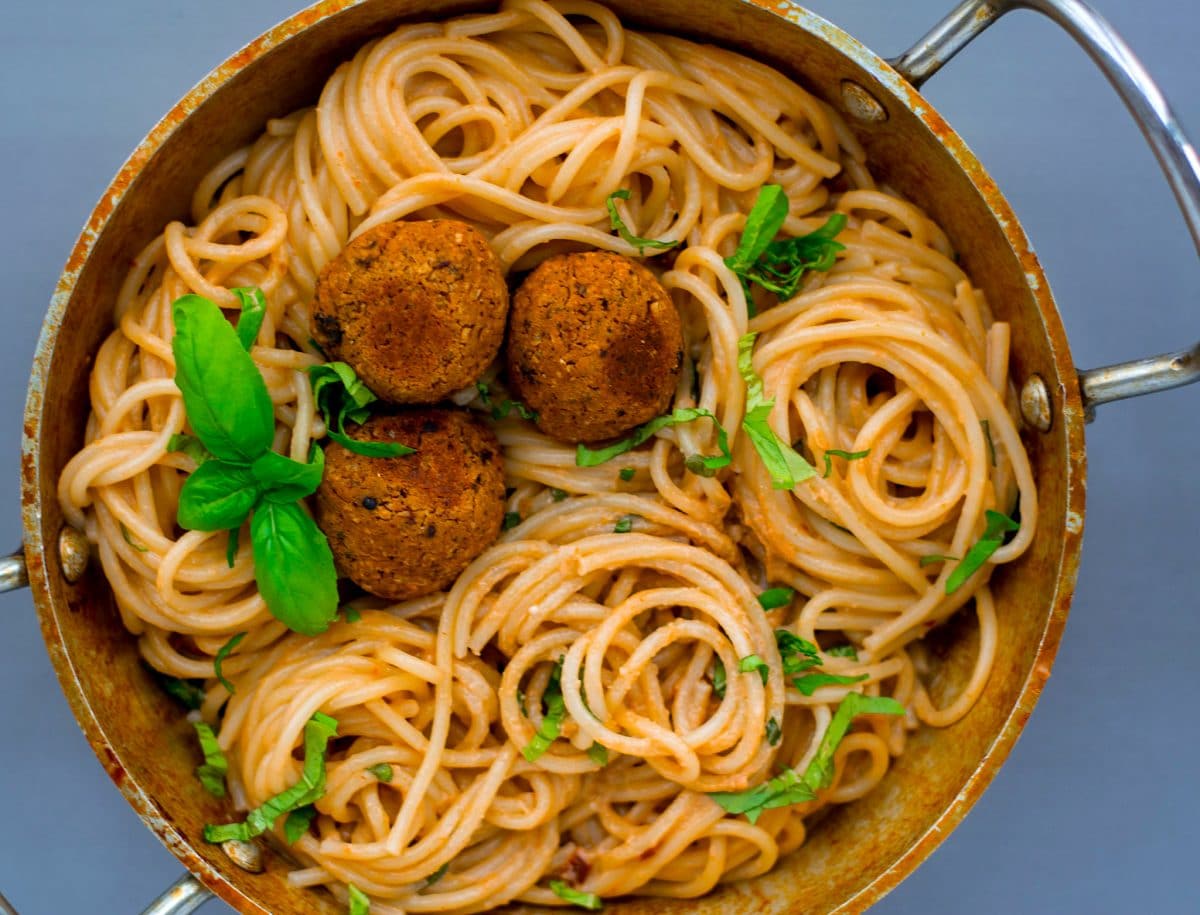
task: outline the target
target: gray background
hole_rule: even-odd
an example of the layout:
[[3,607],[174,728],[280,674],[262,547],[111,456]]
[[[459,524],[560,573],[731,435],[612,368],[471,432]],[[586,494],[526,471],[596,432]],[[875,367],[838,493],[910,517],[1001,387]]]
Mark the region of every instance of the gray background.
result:
[[[1194,859],[1200,798],[1195,762],[1200,730],[1192,703],[1200,639],[1197,454],[1200,450],[1200,388],[1107,407],[1089,431],[1090,486],[1084,559],[1074,609],[1052,679],[1020,743],[986,795],[938,852],[875,909],[879,913],[1180,912],[1200,910]],[[1197,258],[1155,165],[1120,105],[1081,53],[1045,21],[1019,13],[996,27],[928,86],[927,94],[982,158],[1019,213],[1047,268],[1080,366],[1088,366],[1177,347],[1196,338]],[[158,0],[8,0],[0,30],[0,274],[3,278],[0,361],[6,380],[0,403],[0,532],[6,545],[19,542],[18,443],[26,374],[46,301],[80,225],[125,156],[172,103],[219,61],[297,7],[300,0],[215,0],[188,4]],[[0,888],[25,915],[136,912],[179,873],[179,865],[132,813],[95,760],[68,711],[45,655],[28,592],[0,597],[0,794]],[[1169,0],[1097,0],[1161,83],[1186,125],[1200,131],[1200,5]],[[884,54],[896,53],[950,7],[952,0],[821,0],[811,6]]]

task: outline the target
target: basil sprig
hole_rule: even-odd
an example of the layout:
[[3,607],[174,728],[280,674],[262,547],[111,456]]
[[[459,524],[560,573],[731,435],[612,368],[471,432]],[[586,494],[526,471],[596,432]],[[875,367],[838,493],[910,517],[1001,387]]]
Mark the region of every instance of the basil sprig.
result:
[[[807,271],[828,271],[835,264],[837,254],[846,247],[834,239],[846,226],[846,215],[839,213],[832,214],[822,227],[807,235],[790,238],[775,239],[789,214],[789,202],[780,185],[763,185],[749,214],[735,253],[724,260],[727,266],[738,276],[749,294],[749,283],[753,282],[785,299],[794,295]],[[747,293],[747,305],[753,317],[754,309],[752,300]]]
[[752,654],[739,659],[739,671],[743,673],[758,672],[764,685],[768,682],[769,676],[769,666],[758,654]]
[[855,452],[851,452],[840,449],[827,449],[823,455],[825,469],[822,478],[828,478],[832,472],[832,457],[838,457],[843,459],[848,462],[863,459],[869,456],[870,449]]
[[597,894],[584,892],[574,889],[561,880],[552,880],[549,885],[552,891],[561,899],[578,907],[599,912],[603,907],[603,902]]
[[830,685],[849,685],[868,679],[867,675],[850,676],[829,674],[817,669],[821,663],[821,654],[817,646],[785,629],[777,629],[775,633],[777,647],[779,651],[785,676],[802,675],[793,677],[792,683],[803,695],[810,696],[820,687]]
[[337,735],[337,723],[335,719],[318,712],[304,726],[305,759],[300,781],[250,811],[244,822],[220,825],[207,824],[204,828],[204,839],[211,843],[220,843],[231,840],[247,841],[269,830],[281,815],[314,803],[324,795],[326,780],[326,764],[325,757],[329,740]]
[[205,789],[215,797],[222,798],[226,796],[225,778],[228,771],[228,762],[210,725],[202,721],[194,721],[193,725],[199,741],[204,758],[204,763],[195,769],[195,774]]
[[1003,546],[1006,533],[1019,531],[1019,523],[1006,515],[989,509],[985,511],[986,523],[984,532],[980,540],[968,550],[965,556],[946,579],[945,592],[951,594],[964,584],[968,578],[981,568],[996,550]]
[[785,586],[779,586],[762,591],[758,596],[758,601],[764,611],[768,611],[788,606],[796,592],[793,588]]
[[613,444],[595,450],[581,443],[577,446],[576,465],[582,467],[596,466],[627,452],[648,440],[663,428],[706,418],[712,421],[717,431],[719,455],[690,455],[685,460],[685,466],[688,471],[704,477],[713,477],[717,470],[729,465],[732,459],[727,433],[711,411],[701,408],[676,408],[672,413],[659,416],[636,428],[630,436]]
[[754,824],[765,810],[816,800],[818,792],[832,785],[834,770],[834,755],[854,718],[862,714],[904,715],[904,706],[890,697],[871,697],[858,693],[849,693],[842,699],[821,739],[815,754],[802,775],[791,769],[757,787],[741,792],[725,792],[713,793],[708,795],[729,813],[745,815]]
[[328,437],[353,453],[369,457],[396,457],[414,453],[415,449],[397,442],[372,442],[356,440],[345,433],[345,422],[363,424],[371,414],[371,407],[379,398],[358,378],[354,369],[344,362],[330,362],[310,367],[309,374],[314,400],[325,421]]
[[370,899],[363,891],[353,884],[347,884],[349,898],[348,915],[369,915],[370,905]]
[[151,669],[152,674],[165,692],[189,710],[198,710],[202,706],[205,696],[202,681],[190,679],[182,679],[160,673]]
[[611,228],[616,231],[621,239],[638,249],[639,256],[645,256],[645,248],[667,250],[675,247],[680,244],[679,240],[659,240],[643,238],[635,235],[630,231],[617,210],[615,200],[629,200],[632,192],[628,189],[618,189],[607,197],[606,202]]
[[[296,502],[315,491],[321,480],[324,453],[314,447],[307,465],[272,452],[275,424],[272,404],[262,377],[235,330],[211,300],[189,294],[172,303],[175,333],[172,343],[176,364],[176,383],[182,393],[187,415],[200,447],[209,455],[186,480],[179,495],[178,522],[185,529],[207,531],[238,530],[250,515],[256,582],[271,613],[292,629],[310,635],[324,631],[337,612],[337,580],[332,554],[323,533]],[[176,445],[202,456],[195,445],[186,439]],[[254,321],[252,309],[243,312],[243,321]],[[236,552],[236,544],[229,544],[228,559]]]
[[566,717],[566,709],[561,690],[561,680],[562,664],[560,660],[555,665],[542,696],[544,711],[541,723],[535,735],[521,751],[523,756],[530,762],[534,762],[548,750],[552,742],[560,736],[563,723]]
[[317,815],[317,810],[311,803],[293,810],[289,813],[284,825],[285,840],[288,845],[292,845],[300,838],[307,833],[313,820]]
[[790,489],[816,475],[815,469],[787,443],[781,440],[769,425],[769,417],[776,401],[765,398],[762,379],[755,373],[752,362],[753,350],[758,333],[748,333],[738,340],[738,369],[746,385],[747,393],[745,413],[742,426],[767,469],[774,489]]
[[223,675],[222,664],[228,658],[248,633],[243,630],[231,637],[216,653],[213,663],[215,677],[232,696],[236,692],[233,684]]
[[233,294],[239,299],[241,311],[236,327],[236,332],[239,340],[245,350],[249,351],[257,338],[266,315],[266,301],[262,290],[256,287],[247,288],[242,287],[232,289]]

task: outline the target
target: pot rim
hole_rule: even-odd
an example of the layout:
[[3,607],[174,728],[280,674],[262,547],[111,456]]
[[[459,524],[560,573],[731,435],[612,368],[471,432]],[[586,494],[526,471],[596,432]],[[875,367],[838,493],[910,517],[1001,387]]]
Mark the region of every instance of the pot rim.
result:
[[[838,27],[791,0],[731,0],[770,12],[828,44],[876,79],[876,87],[916,115],[935,136],[980,193],[1024,269],[1027,284],[1043,318],[1058,380],[1056,392],[1066,442],[1065,483],[1067,524],[1061,538],[1055,591],[1033,662],[1017,700],[961,791],[912,846],[840,906],[837,911],[860,912],[881,899],[933,852],[964,817],[991,782],[1013,748],[1046,683],[1062,637],[1079,567],[1084,508],[1086,461],[1083,430],[1084,414],[1077,375],[1060,317],[1042,267],[1007,200],[971,150],[935,109],[885,60]],[[321,21],[372,0],[319,0],[258,36],[211,71],[158,121],[123,164],[90,215],[72,249],[55,288],[36,347],[23,422],[21,495],[24,548],[34,601],[50,660],[75,718],[97,756],[131,806],[170,851],[215,894],[236,908],[251,901],[192,847],[192,841],[177,828],[152,796],[128,775],[105,733],[105,728],[77,681],[86,674],[75,666],[58,632],[49,579],[60,571],[56,548],[57,533],[43,537],[41,438],[45,387],[56,343],[77,280],[110,218],[144,167],[187,118],[229,80],[269,52]]]

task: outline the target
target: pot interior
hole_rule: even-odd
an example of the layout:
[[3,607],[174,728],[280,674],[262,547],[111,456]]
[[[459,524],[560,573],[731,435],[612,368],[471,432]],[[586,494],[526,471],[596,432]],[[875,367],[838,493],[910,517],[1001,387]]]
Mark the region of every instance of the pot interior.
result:
[[[609,912],[734,912],[861,910],[910,872],[963,816],[1010,750],[1047,676],[1062,628],[1075,575],[1083,510],[1082,411],[1064,334],[1042,273],[1007,205],[972,155],[932,109],[875,56],[820,19],[788,6],[771,12],[738,0],[617,0],[607,3],[634,24],[726,45],[777,65],[841,110],[843,80],[853,80],[873,93],[887,111],[887,120],[866,124],[849,119],[868,150],[873,172],[925,208],[944,227],[977,285],[984,289],[998,317],[1012,323],[1012,373],[1018,384],[1036,371],[1053,393],[1055,420],[1050,433],[1025,432],[1040,496],[1042,523],[1030,552],[993,576],[1001,629],[997,659],[984,696],[964,719],[946,730],[920,729],[880,786],[862,800],[838,808],[816,825],[806,843],[763,878],[722,888],[701,900],[633,900],[606,905]],[[433,18],[480,8],[481,4],[440,0],[331,0],[299,14],[230,59],[164,119],[131,158],[97,208],[67,264],[39,347],[27,414],[23,475],[26,547],[47,647],[78,720],[114,781],[180,859],[240,911],[282,914],[342,911],[328,897],[289,887],[286,862],[272,852],[261,876],[242,872],[200,837],[203,823],[225,819],[225,808],[191,777],[196,762],[193,731],[142,665],[97,563],[73,586],[63,578],[55,546],[63,523],[54,489],[63,466],[80,446],[88,408],[87,389],[93,354],[111,328],[112,308],[128,262],[167,221],[185,216],[193,187],[213,164],[260,133],[266,120],[314,102],[323,81],[363,42],[405,20]],[[942,703],[955,696],[970,674],[979,634],[969,612],[939,630],[931,641],[941,665],[931,692]]]

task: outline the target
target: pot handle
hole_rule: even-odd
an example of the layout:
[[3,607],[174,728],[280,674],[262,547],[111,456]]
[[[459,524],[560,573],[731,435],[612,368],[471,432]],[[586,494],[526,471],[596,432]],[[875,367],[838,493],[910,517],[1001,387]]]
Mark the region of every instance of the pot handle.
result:
[[[1158,86],[1112,26],[1083,0],[965,0],[905,53],[888,62],[917,89],[993,22],[1017,8],[1039,12],[1059,25],[1089,54],[1123,100],[1152,149],[1173,192],[1197,248],[1200,253],[1200,159]],[[1188,349],[1079,372],[1082,399],[1089,418],[1097,405],[1169,389],[1200,381],[1200,342]]]
[[[8,556],[0,558],[0,593],[21,589],[29,585],[29,581],[25,557],[23,551],[18,551]],[[0,914],[5,910],[0,904]]]
[[196,878],[189,873],[182,876],[158,898],[143,911],[141,915],[187,915],[214,897],[212,893]]

